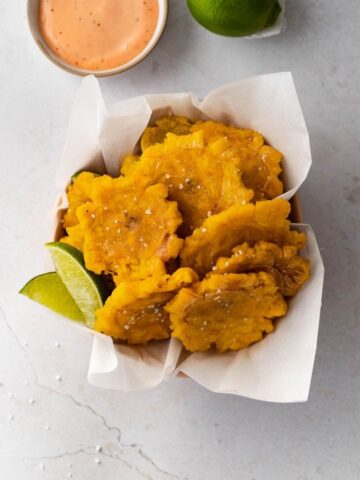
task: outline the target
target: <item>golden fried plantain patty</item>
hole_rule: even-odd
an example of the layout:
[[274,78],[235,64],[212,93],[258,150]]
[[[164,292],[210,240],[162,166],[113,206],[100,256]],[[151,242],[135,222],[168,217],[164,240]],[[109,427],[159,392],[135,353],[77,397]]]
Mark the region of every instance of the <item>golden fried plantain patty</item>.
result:
[[199,131],[190,135],[177,136],[169,133],[163,143],[148,147],[139,158],[133,155],[126,157],[120,172],[127,177],[136,179],[147,178],[149,182],[159,182],[167,185],[169,192],[169,199],[177,202],[183,217],[183,224],[180,229],[182,237],[188,235],[204,221],[208,216],[222,211],[236,203],[244,204],[250,202],[253,196],[253,191],[244,186],[239,169],[231,155],[221,156],[230,146],[226,139],[221,139],[209,145],[204,145],[203,132]]
[[233,247],[244,242],[255,243],[261,240],[273,242],[282,245],[288,244],[302,249],[306,240],[305,234],[290,229],[290,222],[287,218],[291,209],[289,201],[280,199],[261,201],[255,204],[239,205],[234,205],[227,210],[206,219],[202,226],[194,231],[192,235],[186,238],[180,254],[182,266],[191,266],[201,276],[212,270],[217,259],[221,256],[229,256]]
[[155,122],[155,126],[151,127],[147,127],[142,135],[140,143],[141,147],[141,151],[144,152],[148,147],[164,141],[167,133],[172,133],[179,136],[181,135],[185,135],[190,133],[190,128],[192,124],[188,118],[182,116],[170,115],[164,115]]
[[103,273],[113,275],[115,283],[130,277],[140,279],[149,276],[160,276],[166,273],[165,263],[171,258],[176,258],[183,242],[175,233],[178,227],[182,222],[182,218],[175,202],[167,201],[167,189],[165,185],[159,184],[151,185],[141,180],[136,181],[126,178],[114,178],[104,175],[94,179],[91,200],[77,208],[76,212],[84,237],[83,250],[86,267],[97,274]]
[[279,246],[272,242],[259,241],[252,247],[246,242],[232,249],[232,255],[229,257],[219,257],[215,265],[215,270],[217,274],[232,273],[239,273],[255,271],[265,271],[273,275],[278,284],[281,293],[285,296],[293,296],[299,291],[302,286],[310,277],[310,261],[297,255],[298,247],[291,245],[287,245]]
[[97,317],[95,325],[96,330],[111,336],[116,339],[124,340],[132,344],[141,344],[153,340],[158,340],[170,337],[169,316],[163,307],[174,295],[179,288],[191,284],[199,278],[192,269],[184,268],[178,270],[172,275],[165,275],[159,278],[150,278],[140,281],[124,281],[117,286],[102,308],[97,311]]
[[258,273],[217,275],[213,274],[201,282],[196,284],[191,288],[182,288],[176,296],[165,306],[165,310],[170,314],[170,321],[173,336],[181,340],[185,348],[192,352],[207,351],[213,346],[220,352],[242,349],[262,339],[265,334],[273,330],[272,319],[285,315],[287,309],[287,305],[278,288],[276,281],[270,274],[263,272]]

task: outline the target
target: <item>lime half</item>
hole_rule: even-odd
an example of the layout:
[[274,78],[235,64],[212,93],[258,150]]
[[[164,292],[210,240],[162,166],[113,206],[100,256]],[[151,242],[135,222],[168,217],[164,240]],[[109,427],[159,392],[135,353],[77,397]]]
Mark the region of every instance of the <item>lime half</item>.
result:
[[281,11],[281,7],[277,0],[187,0],[187,4],[192,15],[203,27],[215,33],[226,36],[245,36],[253,34],[265,28],[272,26],[276,21]]
[[103,306],[103,302],[106,296],[106,289],[102,277],[98,276],[86,269],[82,253],[75,248],[67,244],[59,242],[54,242],[46,244],[51,254],[58,274],[81,311],[85,319],[86,324],[91,328],[94,326],[96,310]]
[[70,294],[59,276],[55,271],[50,273],[46,273],[33,278],[21,289],[19,293],[24,295],[36,302],[41,304],[54,311],[70,319],[80,321],[84,321],[84,316]]

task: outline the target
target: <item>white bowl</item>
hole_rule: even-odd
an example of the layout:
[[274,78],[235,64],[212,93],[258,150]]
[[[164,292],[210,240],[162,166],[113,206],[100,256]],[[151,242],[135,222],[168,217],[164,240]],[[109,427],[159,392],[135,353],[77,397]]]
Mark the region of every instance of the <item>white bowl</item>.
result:
[[145,58],[146,58],[155,47],[160,39],[164,30],[167,21],[168,13],[168,0],[158,0],[159,8],[159,15],[157,25],[154,34],[145,48],[142,52],[128,62],[117,67],[109,69],[100,70],[96,70],[79,68],[67,63],[56,55],[49,47],[42,36],[39,23],[39,6],[40,0],[28,0],[27,5],[27,11],[29,27],[33,37],[36,43],[49,60],[59,67],[69,72],[80,76],[84,76],[92,74],[98,77],[101,77],[115,75],[127,70],[141,62]]

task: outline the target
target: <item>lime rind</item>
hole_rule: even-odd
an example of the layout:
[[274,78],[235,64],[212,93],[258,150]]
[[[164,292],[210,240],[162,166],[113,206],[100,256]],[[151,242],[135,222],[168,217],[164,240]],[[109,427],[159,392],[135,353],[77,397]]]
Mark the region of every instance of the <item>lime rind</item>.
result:
[[208,30],[219,35],[234,37],[250,36],[274,25],[278,18],[282,10],[278,0],[187,0],[187,4],[190,11],[195,20],[201,25]]

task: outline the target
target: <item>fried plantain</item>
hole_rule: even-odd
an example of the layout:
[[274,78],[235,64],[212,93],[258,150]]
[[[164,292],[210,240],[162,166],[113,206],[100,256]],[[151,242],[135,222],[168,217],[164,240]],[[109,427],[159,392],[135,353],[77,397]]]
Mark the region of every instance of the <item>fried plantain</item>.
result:
[[180,254],[181,266],[191,266],[201,277],[213,268],[218,257],[223,256],[229,256],[232,248],[244,242],[255,243],[261,240],[273,242],[282,245],[293,245],[300,249],[304,246],[306,239],[305,234],[290,229],[290,222],[287,218],[291,209],[289,201],[281,199],[276,199],[244,205],[234,205],[227,210],[206,219],[202,226],[194,231],[192,235],[186,238]]
[[176,201],[183,216],[183,224],[180,230],[181,236],[187,236],[210,215],[221,211],[236,203],[244,204],[250,201],[253,196],[253,191],[245,187],[236,164],[229,156],[222,158],[221,153],[231,146],[224,138],[209,145],[205,145],[202,130],[190,135],[179,136],[169,133],[163,143],[148,147],[139,159],[134,154],[125,158],[121,173],[132,178],[148,178],[150,182],[159,182],[167,185],[169,189],[169,199]]
[[201,282],[197,283],[191,288],[182,288],[176,296],[165,306],[165,310],[170,314],[170,321],[173,336],[181,340],[185,348],[191,352],[208,351],[213,345],[220,352],[242,349],[262,339],[265,334],[273,330],[272,319],[286,314],[287,305],[279,291],[275,280],[270,274],[263,272],[257,273],[217,275],[213,274]]
[[140,281],[129,281],[121,282],[115,289],[102,308],[97,311],[97,319],[95,325],[95,329],[116,339],[124,340],[132,344],[141,344],[153,340],[164,339],[170,337],[169,318],[168,313],[164,311],[163,307],[181,287],[189,285],[198,279],[196,274],[192,269],[185,268],[177,270],[173,275],[168,275],[158,278],[150,278]]
[[279,246],[272,242],[259,241],[252,247],[246,242],[232,249],[232,255],[229,257],[219,257],[215,266],[216,273],[220,274],[229,273],[238,273],[260,271],[264,271],[272,274],[278,284],[281,293],[285,296],[293,296],[299,291],[301,287],[310,277],[310,261],[297,255],[297,250],[296,246],[290,245]]
[[90,200],[93,182],[93,179],[99,175],[85,171],[78,174],[72,183],[67,187],[67,195],[69,206],[64,215],[62,223],[67,235],[60,240],[79,249],[82,250],[84,241],[83,232],[76,213],[78,207]]
[[220,138],[226,137],[232,145],[240,147],[246,147],[257,153],[264,144],[264,138],[260,133],[249,129],[243,129],[226,125],[223,123],[209,120],[207,121],[199,121],[194,123],[190,130],[192,132],[203,131],[204,135],[204,139],[207,144],[212,142]]
[[204,136],[204,140],[206,144],[210,144],[223,138],[228,141],[229,147],[221,154],[222,158],[230,158],[236,165],[240,172],[245,186],[254,191],[254,196],[253,200],[271,199],[283,194],[283,185],[279,177],[281,170],[282,154],[273,148],[264,144],[264,140],[261,134],[252,130],[236,128],[220,123],[212,121],[198,122],[191,128],[191,131],[202,131]]
[[113,274],[115,283],[131,276],[140,279],[149,276],[160,276],[166,273],[165,262],[177,256],[183,241],[174,233],[183,220],[176,204],[167,200],[167,186],[160,184],[150,185],[142,180],[135,181],[127,178],[114,178],[104,175],[93,180],[92,200],[77,208],[77,215],[84,234],[84,241],[83,250],[86,267],[96,273]]
[[163,143],[163,142],[168,132],[178,135],[185,135],[190,133],[191,121],[187,118],[182,116],[168,115],[164,115],[155,122],[157,124],[153,127],[147,127],[142,135],[140,143],[141,147],[141,151],[144,152],[149,146],[154,145],[158,143]]

